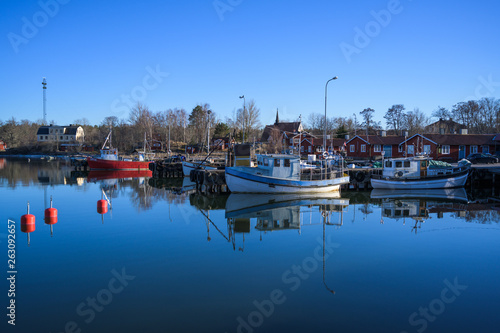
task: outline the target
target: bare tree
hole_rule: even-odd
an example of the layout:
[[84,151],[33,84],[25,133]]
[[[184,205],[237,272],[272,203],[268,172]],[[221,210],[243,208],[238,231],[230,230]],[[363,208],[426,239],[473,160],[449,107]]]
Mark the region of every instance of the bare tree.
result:
[[387,125],[393,128],[396,132],[402,129],[402,125],[404,124],[405,118],[404,112],[405,108],[403,104],[397,104],[390,107],[384,116],[386,120]]
[[365,108],[364,110],[360,112],[361,116],[363,117],[364,121],[361,125],[365,127],[366,135],[370,134],[369,133],[369,131],[372,125],[373,119],[373,114],[375,111],[374,109],[370,108]]
[[405,120],[405,126],[409,133],[409,135],[412,135],[418,133],[422,133],[424,129],[429,123],[429,119],[424,113],[419,110],[419,108],[416,108],[412,111],[410,111],[406,113],[404,118]]
[[154,121],[152,113],[147,106],[138,103],[134,108],[132,108],[129,114],[129,121],[133,128],[133,137],[135,142],[143,142],[144,132],[146,135],[150,140],[153,136]]
[[260,119],[259,121],[260,114],[260,110],[256,106],[255,102],[253,99],[248,102],[247,106],[243,109],[238,109],[236,119],[236,126],[246,137],[248,141],[253,133],[254,137],[255,135],[254,131],[260,127]]
[[283,148],[283,144],[282,139],[283,137],[281,132],[277,127],[273,127],[270,134],[269,141],[269,147],[270,153],[280,153]]
[[443,107],[439,106],[438,105],[438,109],[434,110],[432,113],[432,117],[445,120],[449,119],[452,117],[452,113],[447,109]]

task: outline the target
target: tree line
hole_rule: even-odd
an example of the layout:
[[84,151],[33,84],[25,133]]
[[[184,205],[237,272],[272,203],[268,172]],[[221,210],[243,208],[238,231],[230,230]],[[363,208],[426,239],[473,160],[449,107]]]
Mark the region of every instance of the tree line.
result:
[[[168,142],[177,143],[207,145],[207,132],[210,127],[210,137],[222,137],[232,134],[237,141],[253,142],[259,140],[263,129],[260,120],[260,111],[254,100],[250,100],[244,107],[235,110],[232,117],[227,117],[222,121],[207,103],[197,105],[189,112],[182,108],[177,108],[154,112],[146,105],[139,103],[129,111],[128,119],[121,119],[115,116],[106,116],[99,125],[91,125],[86,118],[76,119],[73,123],[83,127],[85,134],[85,144],[98,147],[103,143],[111,127],[113,131],[113,145],[123,151],[130,151],[142,144],[145,134],[149,144],[157,140],[166,151]],[[429,117],[417,108],[407,111],[403,104],[395,104],[388,108],[383,117],[385,121],[385,129],[397,134],[406,131],[411,135],[424,132],[425,127],[431,123],[431,117],[447,120],[453,120],[465,126],[471,134],[488,134],[500,132],[500,100],[493,98],[483,98],[479,100],[472,100],[455,104],[450,110],[439,106]],[[326,134],[336,137],[343,137],[347,134],[352,135],[358,134],[369,135],[375,134],[384,128],[380,121],[374,121],[375,109],[367,108],[359,112],[359,121],[357,115],[342,117],[331,117],[326,119]],[[43,121],[32,122],[25,119],[18,121],[13,117],[5,121],[0,120],[0,137],[10,148],[23,147],[40,148],[36,135],[39,126],[43,125]],[[322,136],[325,126],[324,114],[319,113],[311,113],[304,123],[304,128],[312,134]]]
[[[245,141],[260,139],[262,129],[260,122],[260,111],[254,100],[250,100],[243,108],[236,110],[234,119],[227,116],[223,122],[207,103],[196,105],[189,114],[184,108],[177,108],[154,112],[146,105],[139,103],[131,109],[127,119],[121,119],[115,116],[106,116],[99,125],[92,125],[87,118],[76,119],[72,124],[81,126],[84,130],[86,145],[98,147],[102,145],[111,128],[112,130],[112,145],[123,151],[130,151],[142,145],[145,137],[149,145],[154,143],[161,144],[161,150],[168,150],[168,143],[195,144],[206,146],[207,142],[207,133],[210,129],[210,138],[227,136],[231,133],[238,141],[245,137]],[[38,150],[49,143],[38,143],[36,135],[38,128],[44,124],[42,120],[34,122],[27,120],[18,121],[13,117],[5,122],[0,119],[0,139],[6,142],[9,148],[31,147]],[[50,124],[56,124],[52,120]]]
[[[472,100],[455,104],[450,110],[440,106],[432,112],[431,118],[417,108],[408,111],[403,104],[395,104],[388,108],[383,117],[386,123],[385,130],[392,130],[394,134],[401,134],[404,130],[410,135],[418,133],[425,133],[425,128],[431,124],[431,119],[435,118],[449,121],[452,120],[460,124],[465,126],[470,134],[485,134],[500,133],[500,99],[490,98],[483,98],[479,100]],[[384,129],[380,121],[375,121],[374,116],[375,110],[371,108],[366,108],[359,112],[360,118],[359,122],[355,112],[352,116],[327,118],[326,123],[327,135],[332,135],[335,137],[343,137],[347,134],[352,135],[372,135]],[[324,114],[318,113],[314,113],[309,115],[305,125],[306,130],[315,135],[323,135],[325,121]]]

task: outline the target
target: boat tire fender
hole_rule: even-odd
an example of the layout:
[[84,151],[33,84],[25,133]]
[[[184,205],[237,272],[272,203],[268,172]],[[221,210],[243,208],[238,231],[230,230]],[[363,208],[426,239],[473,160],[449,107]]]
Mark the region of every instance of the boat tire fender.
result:
[[359,182],[363,182],[365,179],[365,173],[361,171],[358,171],[355,176],[356,181]]

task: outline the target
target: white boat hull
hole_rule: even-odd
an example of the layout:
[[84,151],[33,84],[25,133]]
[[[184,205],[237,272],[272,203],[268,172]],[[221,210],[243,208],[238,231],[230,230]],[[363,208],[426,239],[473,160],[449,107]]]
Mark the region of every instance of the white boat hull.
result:
[[405,191],[395,191],[388,189],[374,189],[369,196],[373,199],[424,199],[428,201],[433,200],[451,201],[468,202],[467,194],[464,188],[462,187],[460,188],[424,189],[417,189]]
[[230,167],[231,168],[226,168],[225,176],[226,180],[226,184],[232,193],[321,193],[339,191],[341,185],[349,183],[349,177],[342,177],[331,179],[307,181],[282,179],[251,174],[240,171]]
[[450,175],[449,177],[442,177],[419,179],[379,179],[371,178],[371,186],[375,189],[392,189],[397,190],[420,189],[434,189],[447,188],[460,187],[464,186],[467,180],[468,174],[467,172],[454,176]]
[[207,162],[191,162],[183,161],[182,163],[182,167],[184,176],[189,176],[191,171],[200,168],[206,170],[217,170],[217,167],[210,166],[205,163]]

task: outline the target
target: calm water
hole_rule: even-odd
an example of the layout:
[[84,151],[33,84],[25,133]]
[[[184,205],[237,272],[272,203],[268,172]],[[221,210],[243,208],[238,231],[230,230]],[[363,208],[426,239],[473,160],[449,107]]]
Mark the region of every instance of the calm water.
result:
[[[2,199],[0,246],[7,255],[8,218],[16,220],[16,327],[7,324],[8,285],[3,278],[3,331],[30,332],[425,332],[498,332],[500,318],[497,313],[500,300],[499,276],[500,240],[499,212],[491,204],[467,203],[465,191],[412,193],[406,198],[390,198],[391,193],[344,193],[339,197],[307,197],[240,195],[208,197],[190,193],[189,188],[181,189],[182,182],[158,182],[145,178],[104,179],[112,175],[97,174],[78,178],[65,163],[0,159],[0,195]],[[27,200],[36,219],[36,230],[28,235],[21,231],[20,218],[26,211]],[[43,213],[52,195],[59,221],[51,227],[43,222]],[[113,207],[105,214],[98,214],[96,207],[103,190]],[[3,275],[8,276],[7,258],[4,254]]]

